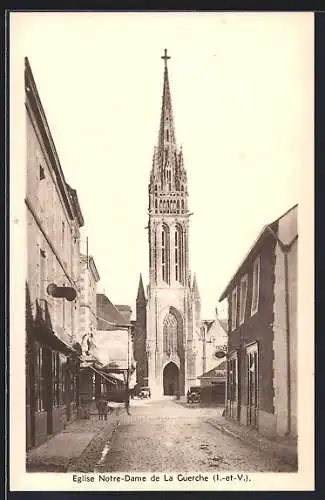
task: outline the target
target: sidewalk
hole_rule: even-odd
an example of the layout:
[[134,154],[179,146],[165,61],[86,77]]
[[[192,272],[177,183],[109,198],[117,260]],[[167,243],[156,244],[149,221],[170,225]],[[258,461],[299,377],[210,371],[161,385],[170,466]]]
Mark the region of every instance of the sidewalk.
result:
[[110,415],[109,413],[107,420],[99,420],[97,415],[91,415],[89,419],[77,420],[68,425],[64,430],[54,436],[38,447],[31,450],[27,453],[26,466],[26,472],[67,472],[71,471],[88,472],[92,471],[97,459],[100,454],[102,444],[109,442],[119,422],[118,416],[119,410],[117,407]]
[[255,430],[245,426],[233,422],[226,418],[220,416],[215,418],[205,420],[211,425],[212,425],[220,431],[226,434],[242,441],[266,453],[273,455],[283,462],[287,463],[296,470],[298,469],[297,440],[285,437],[272,440],[262,435]]

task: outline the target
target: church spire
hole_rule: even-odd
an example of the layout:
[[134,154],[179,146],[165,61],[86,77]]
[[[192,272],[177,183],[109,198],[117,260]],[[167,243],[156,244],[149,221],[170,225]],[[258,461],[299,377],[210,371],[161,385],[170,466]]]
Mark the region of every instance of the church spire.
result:
[[173,115],[169,79],[167,61],[171,58],[167,54],[167,49],[164,49],[164,55],[161,57],[164,61],[164,71],[163,92],[162,101],[161,116],[159,134],[158,147],[159,153],[166,147],[170,148],[170,146],[176,148],[176,141],[175,136]]
[[197,281],[196,274],[194,273],[193,283],[192,288],[193,298],[198,301],[200,301],[200,296]]
[[144,289],[142,277],[142,274],[140,274],[138,289],[137,298],[136,297],[136,302],[140,304],[146,303],[146,299]]
[[[177,148],[170,88],[167,61],[171,58],[167,54],[167,49],[165,49],[162,59],[164,60],[164,68],[163,89],[161,113],[158,139],[158,143],[154,150],[150,180],[150,184],[149,191],[151,195],[149,210],[155,209],[155,213],[187,213],[187,178],[184,163],[182,149]],[[172,192],[182,199],[175,198],[172,200],[163,199],[161,200],[157,199],[161,193],[170,193]]]

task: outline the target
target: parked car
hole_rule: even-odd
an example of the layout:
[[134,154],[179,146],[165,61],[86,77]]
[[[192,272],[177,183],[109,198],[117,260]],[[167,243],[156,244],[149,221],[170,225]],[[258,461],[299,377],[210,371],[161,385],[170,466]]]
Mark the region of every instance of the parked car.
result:
[[150,399],[151,397],[151,392],[149,387],[141,387],[140,390],[139,395],[140,399]]
[[195,387],[190,387],[190,388],[187,393],[187,403],[200,403],[201,401],[201,388],[197,386],[193,386]]

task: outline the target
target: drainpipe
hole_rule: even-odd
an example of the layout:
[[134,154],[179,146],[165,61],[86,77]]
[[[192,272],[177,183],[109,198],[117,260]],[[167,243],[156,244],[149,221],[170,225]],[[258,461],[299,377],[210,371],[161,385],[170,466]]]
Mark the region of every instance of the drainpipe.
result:
[[291,434],[291,372],[290,368],[291,362],[291,353],[290,355],[291,341],[290,317],[289,302],[289,284],[288,261],[288,256],[294,243],[298,238],[297,234],[288,245],[282,242],[270,226],[266,226],[268,230],[278,243],[281,250],[284,255],[285,288],[285,304],[286,326],[286,335],[287,367],[287,396],[288,400],[287,407],[287,429],[286,434],[289,435]]

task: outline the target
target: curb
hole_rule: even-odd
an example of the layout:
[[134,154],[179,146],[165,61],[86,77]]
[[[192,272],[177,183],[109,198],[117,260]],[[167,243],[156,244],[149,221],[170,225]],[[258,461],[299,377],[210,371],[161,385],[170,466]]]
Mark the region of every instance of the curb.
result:
[[117,420],[114,427],[113,427],[111,432],[109,436],[108,437],[107,443],[103,449],[101,453],[101,457],[95,466],[93,472],[95,473],[99,473],[103,471],[105,465],[104,462],[111,448],[111,442],[114,434],[117,430],[119,425],[120,425],[120,420]]
[[[270,454],[274,456],[283,462],[291,466],[296,469],[298,469],[298,460],[297,453],[288,449],[283,454],[281,451],[268,448],[268,443],[265,447],[262,442],[258,442],[253,439],[253,440],[248,439],[240,434],[232,431],[226,428],[222,425],[215,423],[211,420],[207,420],[207,424],[208,423],[224,434],[232,437],[259,450]],[[270,442],[270,447],[274,446],[275,443]]]

